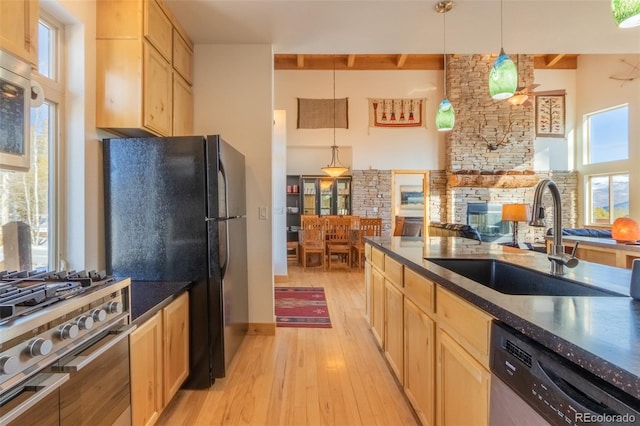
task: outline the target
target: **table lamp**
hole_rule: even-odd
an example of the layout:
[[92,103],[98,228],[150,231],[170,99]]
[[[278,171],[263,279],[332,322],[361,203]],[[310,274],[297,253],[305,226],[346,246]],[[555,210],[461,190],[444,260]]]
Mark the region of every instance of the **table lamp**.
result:
[[512,247],[518,247],[518,228],[519,222],[524,221],[528,221],[529,213],[529,208],[528,204],[502,204],[502,221],[509,221],[513,222],[513,236]]

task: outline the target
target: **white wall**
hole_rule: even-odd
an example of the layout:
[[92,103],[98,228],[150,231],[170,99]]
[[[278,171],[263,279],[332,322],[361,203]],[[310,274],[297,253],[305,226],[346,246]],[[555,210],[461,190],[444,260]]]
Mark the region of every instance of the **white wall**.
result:
[[[194,133],[199,134],[220,134],[246,157],[249,289],[249,321],[253,323],[274,323],[272,244],[272,186],[273,78],[273,53],[270,45],[196,45],[194,53]],[[267,220],[259,220],[258,215],[259,207],[267,207]]]
[[534,170],[540,171],[553,170],[575,170],[575,128],[576,122],[575,118],[576,104],[576,70],[549,70],[535,69],[534,74],[534,83],[541,85],[533,91],[545,91],[561,89],[566,90],[565,103],[565,124],[566,132],[564,138],[535,138],[534,143]]
[[[577,169],[582,179],[585,175],[615,172],[629,172],[630,210],[630,216],[640,221],[640,170],[637,165],[640,158],[640,78],[627,82],[611,79],[610,76],[616,75],[621,76],[638,75],[637,70],[634,75],[631,67],[623,63],[620,59],[637,66],[640,62],[640,54],[633,55],[614,54],[610,55],[581,55],[578,59],[577,81],[576,90],[578,94],[576,115],[577,119],[576,131],[577,159]],[[605,109],[621,105],[627,103],[629,108],[629,160],[601,163],[590,165],[583,164],[584,153],[581,142],[583,137],[583,125],[584,115]],[[584,223],[584,212],[581,208],[580,213],[581,223]],[[584,201],[584,193],[580,192],[580,199]]]
[[[436,109],[442,97],[442,71],[336,71],[336,98],[349,97],[349,129],[336,129],[336,143],[340,148],[340,157],[344,165],[352,165],[353,169],[444,169],[444,137],[435,130],[434,118]],[[315,156],[314,170],[303,173],[320,174],[319,167],[326,165],[330,160],[330,147],[333,142],[333,129],[297,129],[297,98],[333,98],[333,71],[296,71],[280,70],[275,72],[275,108],[287,110],[287,143],[292,155]],[[428,128],[389,129],[368,128],[368,98],[416,98],[427,97],[425,121]],[[324,147],[326,151],[307,149]],[[348,146],[352,151],[349,157]],[[290,155],[289,163],[294,161]]]
[[286,193],[283,189],[286,187],[287,161],[286,130],[286,111],[280,110],[275,110],[274,115],[273,152],[272,166],[273,178],[273,259],[274,276],[286,276],[288,272],[287,264],[286,249],[287,236],[285,231],[286,225]]

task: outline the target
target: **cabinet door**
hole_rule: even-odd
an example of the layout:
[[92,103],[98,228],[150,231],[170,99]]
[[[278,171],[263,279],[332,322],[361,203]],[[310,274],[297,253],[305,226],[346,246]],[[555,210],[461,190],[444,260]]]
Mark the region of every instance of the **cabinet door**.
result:
[[20,58],[37,66],[38,27],[39,9],[39,2],[36,0],[2,0],[0,3],[0,48],[9,52]]
[[372,267],[370,262],[366,260],[364,267],[365,296],[365,317],[368,323],[371,327],[372,323],[372,316],[371,312],[372,308]]
[[438,334],[437,379],[438,425],[488,425],[488,420],[490,380],[490,373],[444,331],[439,329]]
[[315,215],[319,214],[317,207],[317,180],[314,178],[302,178],[302,192],[303,190],[302,199],[302,213],[305,215]]
[[181,76],[174,72],[173,85],[173,136],[188,136],[193,134],[193,96],[191,87]]
[[435,355],[435,322],[415,304],[405,297],[404,312],[404,352],[405,356],[404,363],[404,387],[406,395],[414,408],[423,425],[428,426],[434,424],[435,416],[435,365],[434,361]]
[[170,136],[172,131],[172,70],[168,61],[162,57],[158,51],[151,45],[145,42],[144,47],[143,82],[143,123],[145,127],[162,136]]
[[336,214],[342,215],[346,215],[351,214],[351,178],[336,178]]
[[335,183],[333,178],[320,178],[318,181],[320,198],[319,199],[320,209],[318,214],[323,215],[333,215],[337,214],[335,207],[334,190],[334,183]]
[[174,27],[173,34],[173,68],[184,78],[187,83],[192,84],[192,76],[193,72],[192,68],[193,58],[193,53],[191,47]]
[[131,395],[132,425],[150,425],[155,423],[162,409],[162,321],[161,312],[158,312],[130,335]]
[[371,317],[372,331],[375,338],[381,348],[383,347],[384,327],[385,318],[384,317],[384,295],[385,291],[384,276],[376,269],[372,267],[371,278],[371,285],[372,291],[371,295],[372,299],[372,306]]
[[167,62],[171,62],[172,58],[172,50],[173,28],[171,21],[166,15],[156,0],[145,0],[144,29],[144,35],[149,42],[154,46]]
[[385,355],[392,369],[401,384],[403,382],[404,346],[404,330],[403,325],[404,321],[403,308],[403,294],[390,282],[385,279],[385,330],[384,341]]
[[168,404],[180,387],[188,375],[189,371],[189,314],[188,293],[185,292],[173,302],[163,309],[163,316],[164,352],[163,356],[164,362],[164,405]]

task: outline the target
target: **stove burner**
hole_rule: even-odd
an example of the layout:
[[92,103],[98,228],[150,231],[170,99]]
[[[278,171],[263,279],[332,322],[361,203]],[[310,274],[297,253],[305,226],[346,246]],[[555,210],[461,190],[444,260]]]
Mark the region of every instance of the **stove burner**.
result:
[[0,272],[0,323],[36,311],[59,301],[68,299],[84,292],[87,287],[102,285],[112,281],[103,271],[97,272],[92,270],[88,272],[84,271],[56,271],[52,272],[34,271],[30,272],[24,271]]

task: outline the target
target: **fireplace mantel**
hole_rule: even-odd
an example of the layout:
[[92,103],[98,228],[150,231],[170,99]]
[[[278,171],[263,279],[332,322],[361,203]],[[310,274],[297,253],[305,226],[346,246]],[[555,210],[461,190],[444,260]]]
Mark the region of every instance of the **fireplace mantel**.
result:
[[452,187],[468,187],[491,188],[517,188],[532,187],[536,185],[540,179],[533,171],[493,171],[489,172],[473,170],[453,171],[449,178],[449,185]]

